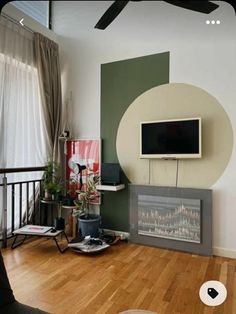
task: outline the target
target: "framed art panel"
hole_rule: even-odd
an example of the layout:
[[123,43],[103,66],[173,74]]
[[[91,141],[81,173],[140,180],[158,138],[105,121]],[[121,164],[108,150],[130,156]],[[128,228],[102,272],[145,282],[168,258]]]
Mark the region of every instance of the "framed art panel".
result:
[[[71,139],[66,142],[66,177],[68,184],[68,188],[72,194],[77,190],[86,190],[87,186],[87,180],[92,177],[100,175],[101,163],[101,139]],[[96,204],[100,204],[100,197],[92,202],[90,203]]]
[[171,197],[167,197],[152,195],[144,195],[140,194],[138,197],[138,234],[177,240],[200,243],[201,232],[200,228],[201,220],[200,199],[195,199]]
[[207,189],[183,188],[165,186],[143,185],[129,184],[130,202],[130,241],[141,244],[154,246],[167,249],[172,249],[196,254],[212,256],[212,190]]

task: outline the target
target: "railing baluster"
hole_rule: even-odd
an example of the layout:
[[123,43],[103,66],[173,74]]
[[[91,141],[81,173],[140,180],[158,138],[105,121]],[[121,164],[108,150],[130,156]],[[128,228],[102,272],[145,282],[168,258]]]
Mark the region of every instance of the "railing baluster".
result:
[[27,182],[26,185],[26,224],[28,224],[29,220],[29,182]]
[[20,183],[19,186],[19,226],[21,229],[22,225],[22,183]]
[[39,184],[39,197],[43,196],[42,195],[42,181],[40,181]]
[[[3,176],[2,178],[2,182],[0,182],[0,186],[2,190],[1,201],[2,214],[1,233],[2,238],[0,238],[3,247],[7,247],[7,239],[11,237],[13,232],[14,232],[15,228],[22,227],[24,223],[27,223],[31,222],[30,215],[30,209],[32,208],[32,223],[38,223],[38,218],[40,218],[40,203],[37,198],[40,197],[42,192],[42,179],[31,180],[27,181],[14,182],[8,183],[7,180],[7,173],[13,173],[26,172],[41,171],[45,170],[45,167],[29,167],[27,168],[0,168],[0,172]],[[36,187],[39,183],[39,196],[36,192]],[[22,216],[26,216],[26,221],[23,223]],[[25,197],[25,192],[26,194],[26,205],[23,201]],[[11,221],[8,221],[9,213]],[[26,193],[25,191],[25,184],[26,185]],[[10,214],[9,212],[10,208],[11,210]]]
[[7,178],[5,172],[2,180],[3,184],[3,195],[2,199],[3,211],[3,220],[2,224],[3,232],[3,247],[6,248],[7,246]]
[[12,227],[11,225],[11,231],[13,234],[15,223],[15,184],[12,184],[11,195],[11,221],[12,219],[11,223]]
[[36,211],[36,207],[35,200],[36,202],[35,191],[35,182],[33,182],[33,224],[35,224]]
[[38,204],[39,216],[39,224],[41,224],[41,208],[40,199],[42,195],[42,181],[40,181],[39,184],[39,200]]

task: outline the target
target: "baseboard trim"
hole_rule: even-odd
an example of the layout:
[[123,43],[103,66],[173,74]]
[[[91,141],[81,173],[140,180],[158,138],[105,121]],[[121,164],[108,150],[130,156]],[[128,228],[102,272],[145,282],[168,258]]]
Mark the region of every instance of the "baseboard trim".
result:
[[[224,249],[226,248],[218,247],[213,247],[213,255],[223,257],[232,258],[236,259],[236,250]],[[128,232],[120,231],[109,229],[103,229],[105,233],[106,232],[111,232],[116,234],[114,235],[118,235],[120,236],[122,240],[126,240],[130,238],[130,233]]]
[[218,247],[213,247],[213,255],[224,257],[233,258],[235,259],[236,257],[236,250],[224,249],[226,248]]

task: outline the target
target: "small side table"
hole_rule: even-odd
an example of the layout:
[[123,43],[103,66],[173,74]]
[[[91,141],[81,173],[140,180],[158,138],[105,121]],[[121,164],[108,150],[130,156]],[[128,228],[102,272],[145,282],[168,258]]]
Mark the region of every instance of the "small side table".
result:
[[72,213],[73,215],[73,210],[77,208],[75,207],[77,206],[61,205],[61,208],[64,209],[71,210],[70,216],[72,217],[72,224],[69,222],[70,235],[74,238],[76,237],[77,221],[76,217],[73,216]]
[[[56,232],[52,232],[52,228],[48,231],[44,233],[40,233],[25,231],[25,227],[29,226],[30,228],[31,226],[28,225],[26,226],[14,231],[13,233],[15,237],[11,246],[12,249],[14,249],[19,246],[23,244],[28,236],[46,237],[51,238],[55,241],[57,247],[60,253],[64,253],[68,248],[68,246],[61,248],[57,240],[57,236],[60,235],[64,235],[65,239],[66,239],[67,243],[69,242],[66,234],[64,231],[65,230],[57,230]],[[24,237],[20,242],[17,242],[17,238],[21,235],[25,236]],[[41,227],[43,228],[45,226],[38,226],[36,227]]]

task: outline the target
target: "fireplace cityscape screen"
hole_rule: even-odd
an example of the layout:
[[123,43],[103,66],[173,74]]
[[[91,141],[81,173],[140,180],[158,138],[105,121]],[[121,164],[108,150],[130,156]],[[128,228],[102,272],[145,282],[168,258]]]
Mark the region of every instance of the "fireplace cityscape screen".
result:
[[201,203],[200,199],[190,199],[184,198],[168,197],[145,195],[138,195],[138,234],[171,239],[191,242],[200,243],[201,241]]

